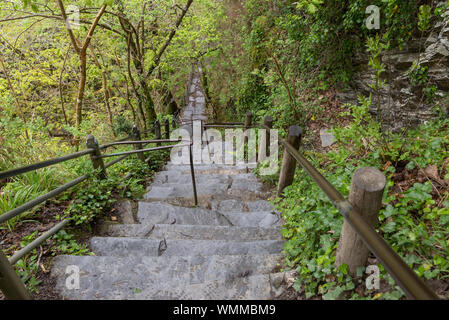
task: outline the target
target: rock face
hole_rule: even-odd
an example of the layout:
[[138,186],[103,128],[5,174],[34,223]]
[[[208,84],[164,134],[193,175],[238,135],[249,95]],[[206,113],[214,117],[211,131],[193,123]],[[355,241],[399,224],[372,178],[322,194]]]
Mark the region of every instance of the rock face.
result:
[[[428,98],[423,90],[433,86],[436,90],[433,95],[436,99],[443,97],[449,93],[449,10],[443,14],[443,18],[433,18],[431,29],[422,36],[418,35],[403,48],[387,52],[381,57],[387,71],[382,74],[382,80],[386,82],[380,93],[380,101],[381,107],[378,111],[377,95],[369,85],[375,83],[374,71],[368,65],[368,55],[357,56],[354,61],[355,66],[358,70],[354,75],[349,88],[342,91],[337,95],[341,102],[354,104],[358,102],[357,96],[361,94],[365,96],[372,94],[371,112],[378,117],[387,128],[395,130],[405,126],[414,126],[436,116],[437,112],[432,107],[432,98]],[[413,63],[419,61],[420,66],[428,68],[428,84],[412,86],[408,72]],[[441,104],[442,112],[447,112],[447,101]]]

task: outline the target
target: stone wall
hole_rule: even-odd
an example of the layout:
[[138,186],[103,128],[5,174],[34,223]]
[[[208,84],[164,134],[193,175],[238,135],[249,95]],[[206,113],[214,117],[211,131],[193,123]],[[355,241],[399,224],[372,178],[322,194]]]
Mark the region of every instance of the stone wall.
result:
[[[433,104],[427,101],[423,92],[423,88],[434,85],[437,89],[435,96],[443,110],[447,113],[448,107],[447,97],[449,93],[449,10],[443,15],[443,19],[437,18],[433,19],[431,29],[424,35],[419,34],[401,50],[397,49],[384,53],[382,59],[387,71],[382,74],[382,79],[386,82],[381,91],[381,109],[377,111],[377,96],[369,85],[375,83],[374,71],[368,65],[368,55],[356,55],[354,62],[357,71],[352,79],[350,88],[340,92],[338,96],[343,103],[357,103],[359,94],[367,96],[372,93],[372,99],[371,112],[378,117],[387,128],[395,130],[405,126],[415,126],[439,114]],[[421,66],[428,66],[428,85],[412,87],[407,72],[412,65],[414,61],[419,62]]]

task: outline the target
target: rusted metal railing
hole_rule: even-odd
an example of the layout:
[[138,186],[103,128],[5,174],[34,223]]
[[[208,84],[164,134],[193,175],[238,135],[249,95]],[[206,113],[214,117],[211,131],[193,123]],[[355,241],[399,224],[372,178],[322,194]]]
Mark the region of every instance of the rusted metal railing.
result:
[[[337,209],[341,213],[350,229],[354,231],[364,244],[379,260],[394,279],[399,286],[403,289],[408,298],[424,300],[433,299],[438,299],[438,297],[430,288],[402,259],[375,230],[372,224],[367,222],[364,212],[360,212],[357,208],[368,211],[377,211],[380,207],[381,203],[370,203],[363,199],[363,196],[359,197],[361,203],[352,204],[327,180],[324,177],[299,151],[299,147],[301,142],[302,130],[299,126],[290,126],[287,139],[280,139],[279,143],[284,147],[285,152],[282,161],[282,165],[279,179],[277,196],[282,196],[282,192],[284,188],[292,184],[296,166],[298,165],[303,168],[306,172],[326,195]],[[264,146],[268,152],[270,141],[268,137],[273,121],[271,117],[266,117],[263,124],[255,125],[266,130],[267,134]],[[381,195],[383,191],[383,187],[375,191],[378,193],[374,197],[369,194],[370,190],[363,190],[353,184],[353,189],[359,188],[353,193],[358,193],[365,192],[366,198],[371,197],[371,201],[381,201]],[[205,124],[204,127],[233,128],[240,127],[242,123],[231,122],[227,123],[217,123]],[[251,127],[251,115],[247,114],[243,125],[246,129]],[[376,206],[378,208],[367,207],[367,205]]]
[[[93,167],[99,170],[99,178],[102,179],[106,178],[106,169],[125,159],[129,156],[135,154],[143,161],[147,162],[151,159],[143,156],[145,152],[169,149],[176,147],[180,147],[189,146],[190,158],[192,158],[192,141],[190,140],[188,144],[180,144],[154,147],[145,149],[144,146],[153,143],[160,145],[164,143],[182,142],[182,140],[169,140],[170,132],[169,122],[166,121],[164,126],[166,139],[144,140],[140,140],[141,134],[135,125],[133,128],[133,134],[117,141],[105,144],[100,146],[95,138],[90,134],[86,141],[87,149],[82,151],[11,170],[0,172],[0,180],[10,178],[28,172],[89,155],[91,159]],[[0,289],[7,299],[30,299],[31,297],[24,285],[13,269],[13,265],[30,252],[66,226],[71,220],[67,219],[58,223],[22,249],[16,252],[8,259],[0,249]],[[3,223],[56,196],[81,183],[89,178],[90,174],[85,174],[49,192],[5,213],[0,215],[0,223]],[[117,145],[134,145],[134,151],[121,152],[101,155],[101,151]],[[195,191],[195,205],[197,205],[196,187],[194,177],[193,167],[192,169],[193,187]],[[115,159],[105,164],[102,159],[111,157],[118,157]],[[156,137],[161,137],[160,127],[156,130]],[[175,128],[176,122],[173,122],[173,129]],[[126,141],[130,139],[136,139],[131,141]],[[151,129],[144,132],[150,132]]]

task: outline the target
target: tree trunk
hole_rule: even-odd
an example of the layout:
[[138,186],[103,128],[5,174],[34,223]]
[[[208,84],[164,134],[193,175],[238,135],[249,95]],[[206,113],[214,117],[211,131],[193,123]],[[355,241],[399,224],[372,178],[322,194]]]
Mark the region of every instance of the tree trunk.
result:
[[114,128],[113,122],[113,118],[109,101],[110,96],[107,81],[106,75],[95,54],[94,50],[91,46],[90,48],[95,65],[98,67],[101,73],[102,79],[102,83],[104,95],[104,100],[110,126],[111,129],[114,136],[116,138],[116,134]]
[[76,125],[78,128],[81,123],[82,119],[82,110],[84,94],[85,87],[86,81],[86,72],[87,64],[86,53],[82,54],[80,54],[80,79],[77,97],[75,111],[76,109]]

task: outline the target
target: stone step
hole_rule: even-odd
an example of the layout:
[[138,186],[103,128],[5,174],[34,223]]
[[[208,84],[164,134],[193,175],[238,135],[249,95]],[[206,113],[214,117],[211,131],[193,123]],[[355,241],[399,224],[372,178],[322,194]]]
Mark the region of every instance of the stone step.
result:
[[[244,191],[257,192],[261,192],[264,186],[255,179],[247,178],[248,174],[238,174],[233,177],[226,175],[199,175],[195,177],[195,181],[198,193],[211,194],[210,191],[206,192],[207,188],[212,188],[215,190],[226,190],[230,187],[231,195],[232,191],[239,192]],[[183,191],[187,188],[192,189],[192,180],[191,176],[182,175],[177,181],[166,182],[157,181],[149,187],[150,191],[154,187],[172,187],[176,190],[177,188]]]
[[[59,256],[55,258],[51,273],[52,277],[56,278],[56,289],[64,298],[71,299],[131,299],[137,292],[146,290],[153,291],[186,285],[197,284],[214,280],[225,280],[248,275],[271,273],[276,268],[282,257],[279,253],[271,255],[245,255],[223,256],[189,256],[185,257],[171,256],[152,257],[142,256],[116,257],[108,256]],[[66,287],[66,280],[70,273],[66,273],[67,266],[78,266],[80,276],[79,289],[75,290]]]
[[[134,298],[140,300],[270,300],[280,297],[284,292],[289,279],[289,273],[285,272],[276,273],[237,277],[233,279],[211,281],[198,284],[184,285],[166,289],[156,290],[145,290],[135,295]],[[213,311],[217,314],[217,309]]]
[[[217,170],[224,169],[232,171],[239,172],[242,170],[248,171],[245,173],[248,173],[258,165],[254,164],[216,164],[212,164],[194,163],[194,170],[203,171],[213,171]],[[190,171],[190,164],[177,164],[170,162],[165,166],[165,171]]]
[[149,225],[147,226],[139,224],[117,224],[109,226],[107,236],[122,237],[144,237],[150,239],[166,239],[179,240],[183,239],[202,240],[217,240],[242,241],[265,240],[283,240],[279,229],[275,228],[241,227],[213,226],[193,225],[177,225],[157,224],[153,226]]
[[223,200],[211,201],[210,206],[211,206],[211,210],[216,211],[220,213],[233,213],[248,212],[246,211],[253,212],[258,212],[262,211],[269,212],[275,212],[274,208],[269,202],[265,200],[247,201],[243,201],[236,199],[229,199]]
[[216,255],[273,254],[281,252],[283,248],[284,241],[276,240],[264,240],[243,242],[218,240],[157,240],[140,238],[122,237],[93,237],[90,242],[90,246],[93,253],[100,256],[128,256],[132,255],[149,256],[180,256],[203,255],[205,256]]
[[[180,198],[185,199],[189,199],[193,198],[193,187],[192,182],[185,184],[165,184],[161,186],[153,186],[149,192],[144,195],[144,199],[154,201],[160,201],[172,199],[178,199]],[[200,197],[210,197],[216,194],[221,194],[226,193],[228,188],[228,184],[218,183],[215,181],[200,184],[196,183],[197,195]]]
[[251,227],[259,227],[263,228],[280,227],[282,223],[280,215],[271,211],[251,212],[235,213],[237,212],[221,213],[210,210],[199,208],[188,208],[176,206],[161,202],[139,202],[137,217],[139,222],[144,225],[167,224],[196,225],[230,226]]
[[[243,173],[238,173],[234,175],[226,174],[205,174],[200,171],[199,173],[195,175],[195,181],[199,184],[205,182],[212,181],[216,181],[222,183],[228,183],[236,179],[249,181],[254,183],[258,183],[257,178],[252,174]],[[192,183],[190,170],[186,171],[161,171],[157,173],[151,185],[159,185],[169,183],[186,184],[190,184]]]
[[[255,181],[239,180],[234,180],[231,184],[223,182],[219,182],[219,179],[212,179],[201,182],[197,182],[196,185],[197,193],[198,197],[206,197],[210,198],[214,196],[226,196],[249,200],[259,199],[268,195],[268,192],[263,190],[263,185]],[[193,186],[191,181],[188,183],[167,183],[160,185],[152,186],[150,191],[144,195],[144,200],[156,201],[160,201],[174,199],[193,199]]]

